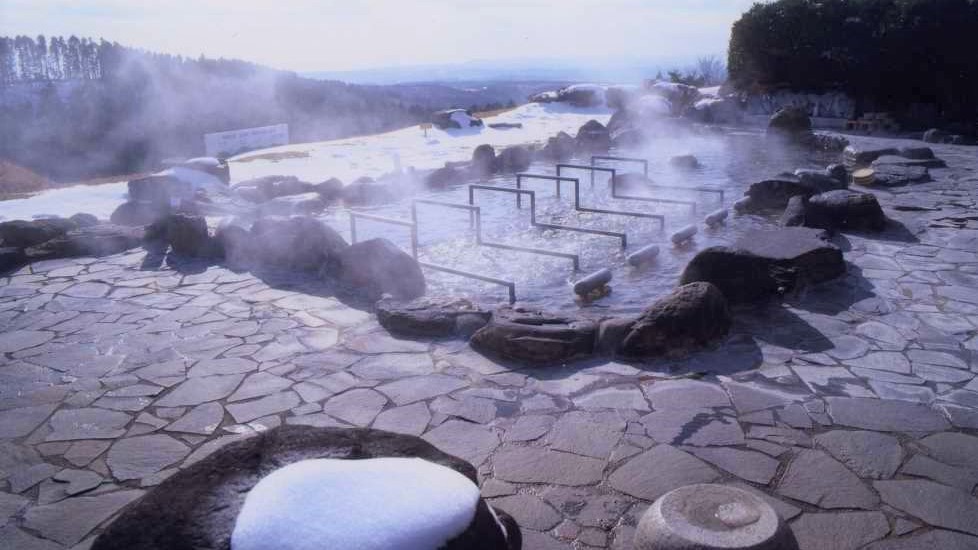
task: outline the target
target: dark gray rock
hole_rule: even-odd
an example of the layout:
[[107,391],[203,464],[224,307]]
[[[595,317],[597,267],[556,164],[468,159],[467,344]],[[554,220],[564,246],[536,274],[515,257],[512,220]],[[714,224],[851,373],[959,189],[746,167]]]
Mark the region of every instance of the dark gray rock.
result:
[[85,213],[77,213],[67,218],[71,221],[74,222],[76,227],[80,228],[83,227],[87,227],[96,225],[100,223],[99,219],[95,216],[91,214]]
[[799,108],[793,107],[783,107],[774,113],[770,118],[768,124],[768,132],[770,132],[792,136],[810,133],[812,128],[811,119],[805,111]]
[[746,232],[731,247],[712,247],[699,252],[687,266],[679,281],[683,285],[699,281],[710,282],[717,286],[729,301],[736,303],[748,302],[799,290],[805,286],[830,280],[845,273],[846,267],[841,250],[825,240],[825,232],[815,229],[791,227],[775,231],[753,230]]
[[909,159],[924,160],[936,158],[933,149],[929,147],[903,147],[898,152],[899,156]]
[[594,321],[567,317],[521,308],[503,308],[495,312],[490,323],[476,332],[470,342],[473,348],[484,354],[534,365],[542,365],[560,363],[593,353],[597,326]]
[[136,226],[147,226],[159,221],[169,214],[170,210],[169,204],[159,204],[147,202],[128,201],[118,206],[110,216],[110,222],[117,225],[138,227]]
[[590,120],[581,126],[577,133],[576,140],[578,148],[584,151],[595,152],[599,152],[608,150],[611,144],[611,139],[610,134],[607,128],[599,122],[595,120]]
[[924,132],[922,139],[925,143],[936,143],[938,144],[950,142],[951,138],[950,134],[939,129],[933,128]]
[[313,185],[313,190],[320,195],[321,198],[328,203],[336,201],[341,197],[344,186],[342,181],[337,178],[331,178]]
[[472,159],[471,163],[473,172],[478,176],[486,176],[492,174],[495,168],[496,156],[494,148],[488,144],[482,144],[475,148],[472,155]]
[[744,211],[755,211],[767,209],[781,209],[785,207],[790,199],[795,196],[803,196],[808,197],[824,191],[809,181],[804,181],[799,177],[793,174],[781,174],[777,176],[751,184],[745,194],[750,200]]
[[269,216],[312,215],[322,212],[325,208],[326,204],[319,193],[314,191],[304,193],[287,195],[274,198],[260,205],[259,210],[259,214],[263,216]]
[[121,226],[113,224],[100,224],[93,226],[85,227],[73,230],[39,245],[26,249],[25,254],[32,259],[45,259],[90,256],[104,256],[119,253],[140,246],[144,237],[144,232],[143,228]]
[[834,230],[847,229],[881,231],[886,227],[887,219],[875,196],[870,193],[864,193],[843,189],[818,194],[809,198],[804,217],[804,225],[810,227]]
[[863,167],[868,166],[879,157],[889,155],[899,155],[899,150],[895,148],[886,148],[870,150],[861,150],[851,146],[843,150],[843,159],[847,165],[855,167]]
[[254,223],[250,232],[252,240],[250,248],[256,260],[267,265],[307,271],[324,270],[333,270],[339,263],[339,254],[349,246],[337,232],[320,221],[311,217],[296,216],[291,218],[281,217],[269,217],[261,218]]
[[556,136],[549,138],[541,153],[544,158],[551,160],[557,160],[561,161],[566,160],[572,157],[576,149],[576,142],[573,137],[565,132],[559,132]]
[[512,173],[524,171],[529,168],[532,160],[532,154],[526,147],[517,145],[508,147],[501,151],[495,160],[495,168],[497,172]]
[[463,170],[450,166],[446,166],[432,172],[425,177],[424,182],[426,187],[433,189],[445,189],[449,187],[459,185],[465,182],[466,178],[466,174]]
[[172,214],[160,223],[162,223],[166,242],[171,246],[173,253],[184,256],[193,257],[212,257],[219,256],[219,248],[209,235],[206,221],[203,217],[184,214]]
[[733,321],[725,297],[717,287],[707,282],[694,282],[680,287],[645,310],[629,328],[617,350],[621,355],[632,357],[651,357],[665,355],[673,356],[682,355],[707,345],[727,334]]
[[780,219],[780,225],[784,227],[792,227],[805,226],[806,214],[808,203],[808,198],[803,195],[797,195],[790,198],[784,211]]
[[927,168],[919,166],[907,166],[892,164],[882,164],[874,167],[874,180],[873,185],[885,187],[898,187],[916,183],[924,183],[932,181],[932,179]]
[[380,204],[394,202],[397,198],[397,194],[388,184],[376,182],[367,176],[359,179],[344,187],[341,193],[341,198],[345,204],[354,206]]
[[388,240],[381,238],[377,238],[356,243],[343,249],[337,256],[339,267],[339,277],[341,281],[374,299],[380,298],[384,294],[389,294],[398,299],[413,299],[424,294],[426,287],[424,275],[417,261]]
[[[319,458],[362,459],[381,457],[417,457],[451,468],[477,483],[476,469],[462,460],[442,452],[419,438],[374,430],[283,426],[225,446],[200,461],[172,476],[124,510],[93,543],[92,550],[189,550],[202,547],[229,550],[231,533],[248,491],[274,470],[302,460]],[[480,499],[473,522],[466,530],[445,545],[446,549],[518,550],[521,545],[519,530],[512,519],[498,511],[505,529],[501,529],[485,501]]]
[[641,128],[629,127],[624,127],[610,131],[611,147],[616,148],[627,148],[638,147],[647,141],[647,135]]
[[899,156],[883,155],[872,162],[871,167],[876,168],[885,165],[891,165],[911,167],[936,168],[946,168],[946,162],[937,158],[924,158],[916,159]]
[[244,266],[254,258],[254,254],[252,250],[252,240],[251,233],[243,227],[233,224],[226,224],[217,228],[214,238],[216,245],[223,253],[225,259],[230,266]]
[[799,169],[794,172],[794,176],[798,177],[802,184],[822,192],[846,188],[847,184],[845,179],[841,180],[830,174],[825,170]]
[[21,249],[14,247],[0,247],[0,273],[6,273],[14,270],[22,266],[27,260]]
[[0,222],[0,245],[9,247],[22,249],[37,245],[64,234],[77,227],[76,222],[66,219],[58,218],[42,219],[29,221],[19,220]]
[[848,186],[849,174],[844,164],[833,164],[828,166],[827,165],[825,172],[836,180],[842,184],[842,188]]
[[420,298],[406,302],[389,299],[382,299],[375,305],[378,322],[393,334],[414,337],[446,337],[473,332],[488,323],[492,313],[467,300],[455,298]]
[[677,168],[688,170],[696,169],[702,167],[696,156],[691,154],[686,154],[684,155],[679,155],[671,157],[669,161],[670,165]]

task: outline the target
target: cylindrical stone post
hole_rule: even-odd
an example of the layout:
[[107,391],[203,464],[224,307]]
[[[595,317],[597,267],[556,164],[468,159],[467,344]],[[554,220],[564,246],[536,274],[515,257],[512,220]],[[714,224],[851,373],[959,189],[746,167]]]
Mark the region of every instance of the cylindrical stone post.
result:
[[754,494],[738,488],[712,484],[697,484],[676,489],[657,499],[641,517],[634,539],[634,550],[797,550],[797,543],[789,528],[770,505]]

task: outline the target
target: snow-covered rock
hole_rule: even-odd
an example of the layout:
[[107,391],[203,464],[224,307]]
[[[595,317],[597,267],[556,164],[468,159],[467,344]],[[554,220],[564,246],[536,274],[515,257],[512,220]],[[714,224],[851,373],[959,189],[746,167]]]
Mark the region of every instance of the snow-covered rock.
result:
[[463,129],[473,127],[482,127],[483,123],[481,119],[473,116],[471,112],[463,109],[454,109],[436,112],[432,116],[432,123],[441,129]]
[[363,460],[317,459],[300,461],[275,471],[260,481],[249,493],[237,518],[231,540],[231,550],[318,550],[347,548],[365,550],[436,550],[465,530],[474,518],[480,496],[478,487],[463,475],[449,468],[417,458],[376,458]]

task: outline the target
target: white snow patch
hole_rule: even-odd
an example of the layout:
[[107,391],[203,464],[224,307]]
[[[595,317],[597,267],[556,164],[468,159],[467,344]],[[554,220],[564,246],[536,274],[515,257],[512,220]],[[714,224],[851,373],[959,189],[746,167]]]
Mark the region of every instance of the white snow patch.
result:
[[77,213],[89,213],[101,219],[107,219],[115,209],[127,199],[128,191],[127,182],[118,182],[100,185],[81,185],[49,190],[27,198],[0,201],[0,221],[17,220],[28,220],[46,217],[68,217]]
[[451,113],[450,118],[453,122],[457,123],[462,129],[468,128],[472,126],[472,122],[476,120],[473,116],[469,115],[466,111],[459,109],[461,110],[456,110]]
[[472,521],[480,495],[478,487],[463,475],[449,468],[417,458],[377,458],[363,460],[317,459],[300,461],[277,470],[261,480],[249,493],[236,521],[231,540],[231,550],[324,550],[340,548],[363,550],[434,550],[464,531]]

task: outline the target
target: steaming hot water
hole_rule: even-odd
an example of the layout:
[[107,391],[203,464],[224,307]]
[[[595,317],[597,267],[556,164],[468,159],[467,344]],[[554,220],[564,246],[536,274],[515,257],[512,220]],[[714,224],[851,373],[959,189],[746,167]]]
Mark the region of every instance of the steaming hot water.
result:
[[[591,188],[589,171],[564,169],[561,175],[580,179],[581,204],[586,207],[661,214],[667,218],[663,229],[657,220],[616,215],[578,212],[573,207],[573,184],[563,183],[562,198],[556,198],[554,182],[541,180],[524,181],[523,188],[536,191],[537,221],[627,233],[628,249],[623,251],[617,238],[531,227],[528,199],[518,211],[514,194],[477,191],[475,204],[482,208],[483,239],[487,241],[580,255],[580,271],[574,272],[569,259],[477,246],[467,211],[418,204],[419,259],[428,262],[515,282],[518,300],[523,304],[552,310],[586,308],[611,312],[637,312],[674,288],[685,265],[703,248],[731,243],[748,228],[776,227],[780,213],[761,216],[734,214],[732,205],[752,182],[798,168],[823,168],[839,156],[798,151],[775,146],[759,132],[740,131],[735,133],[661,137],[640,151],[614,151],[610,154],[649,159],[649,176],[656,184],[721,189],[726,192],[722,202],[716,194],[657,189],[648,196],[697,202],[695,213],[686,205],[652,203],[611,198],[609,173],[595,172],[595,185]],[[505,302],[505,287],[426,269],[430,294],[461,296],[486,303]],[[573,282],[605,266],[614,273],[611,294],[587,305],[575,300]],[[357,223],[358,240],[384,236],[410,251],[409,229],[361,219]],[[626,255],[650,244],[659,244],[660,254],[648,265],[637,269],[627,264]],[[468,202],[468,185],[449,190],[427,192],[415,197],[464,204]],[[411,220],[410,200],[391,206],[368,210],[373,215]],[[689,224],[697,224],[699,231],[685,246],[673,246],[669,235]],[[669,158],[682,153],[695,154],[702,167],[690,170],[672,167]],[[702,220],[720,207],[732,210],[725,223],[711,228]],[[349,237],[348,215],[334,212],[323,219]],[[600,160],[599,165],[619,169],[619,173],[643,171],[641,165]],[[515,189],[515,175],[498,175],[482,183]],[[556,175],[553,163],[536,163],[526,172]],[[573,164],[589,164],[590,157],[568,161]]]

